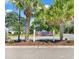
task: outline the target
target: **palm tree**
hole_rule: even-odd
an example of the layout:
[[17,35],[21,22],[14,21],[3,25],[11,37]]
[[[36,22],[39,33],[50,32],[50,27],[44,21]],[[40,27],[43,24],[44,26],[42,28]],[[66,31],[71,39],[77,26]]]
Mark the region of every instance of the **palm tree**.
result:
[[[73,12],[74,8],[74,4],[73,0],[55,0],[54,4],[50,7],[51,12],[50,10],[49,12],[49,15],[51,15],[52,21],[53,22],[55,23],[53,24],[59,24],[60,25],[65,23],[63,22],[65,22],[69,19],[70,19],[71,16],[73,16],[74,10]],[[60,34],[60,38],[62,41],[63,36],[63,32],[61,31]],[[63,24],[63,26],[64,26],[64,25]],[[61,27],[60,29],[61,30]]]
[[32,15],[32,10],[35,10],[38,5],[39,3],[40,5],[40,0],[11,0],[17,7],[18,8],[24,11],[24,13],[26,17],[26,26],[25,31],[27,35],[28,36],[25,36],[25,40],[26,38],[27,37],[28,40],[29,33],[30,23],[30,19]]

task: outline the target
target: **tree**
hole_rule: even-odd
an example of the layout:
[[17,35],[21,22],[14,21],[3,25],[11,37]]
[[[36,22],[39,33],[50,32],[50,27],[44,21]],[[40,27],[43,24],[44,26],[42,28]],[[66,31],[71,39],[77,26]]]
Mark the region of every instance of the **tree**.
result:
[[33,32],[34,26],[36,26],[36,28],[34,28],[38,31],[47,30],[48,28],[47,22],[46,24],[42,19],[35,19],[33,22],[31,28]]
[[[12,29],[12,30],[17,32],[18,30],[18,17],[19,15],[15,12],[9,12],[11,13],[6,13],[5,20],[5,26],[10,29]],[[24,31],[25,19],[24,17],[19,17],[21,18],[21,22],[20,23],[21,29],[19,29],[23,32]]]
[[[39,30],[47,30],[47,31],[53,31],[55,29],[57,32],[59,29],[58,27],[59,27],[59,24],[57,24],[57,22],[58,20],[55,20],[56,17],[56,13],[54,12],[54,16],[53,13],[51,13],[52,10],[51,10],[51,6],[48,7],[48,8],[45,7],[45,5],[42,4],[42,5],[40,5],[39,7],[37,7],[37,9],[35,10],[35,14],[34,15],[36,16],[34,18],[35,21],[34,22],[33,26],[30,28],[33,29],[33,27],[34,25],[36,25],[37,22],[39,24],[40,23],[40,27],[39,27]],[[52,9],[53,9],[53,8]],[[55,9],[54,9],[55,10]],[[31,31],[32,31],[32,30]]]
[[[30,23],[30,19],[32,15],[32,10],[35,10],[38,5],[40,4],[40,0],[11,0],[17,7],[18,8],[24,11],[24,13],[26,17],[26,30],[25,30],[27,35],[27,39],[28,39],[29,33]],[[26,37],[25,38],[26,40]]]
[[65,27],[64,32],[67,33],[74,33],[74,25],[73,21],[68,21],[65,23]]
[[[72,15],[73,18],[74,14],[74,0],[55,0],[54,4],[50,7],[51,12],[50,10],[49,13],[48,11],[49,15],[53,16],[51,18],[52,21],[50,22],[53,22],[55,24],[59,24],[59,25],[66,22],[66,21],[71,20],[73,19],[70,19]],[[63,32],[60,32],[60,38],[62,41],[63,36]],[[60,27],[60,29],[61,29],[61,28]]]

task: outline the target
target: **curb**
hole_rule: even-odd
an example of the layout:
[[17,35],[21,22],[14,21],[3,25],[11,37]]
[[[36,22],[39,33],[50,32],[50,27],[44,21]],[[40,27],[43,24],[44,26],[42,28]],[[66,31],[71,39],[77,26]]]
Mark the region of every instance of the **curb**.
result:
[[74,48],[74,46],[5,46],[5,48]]

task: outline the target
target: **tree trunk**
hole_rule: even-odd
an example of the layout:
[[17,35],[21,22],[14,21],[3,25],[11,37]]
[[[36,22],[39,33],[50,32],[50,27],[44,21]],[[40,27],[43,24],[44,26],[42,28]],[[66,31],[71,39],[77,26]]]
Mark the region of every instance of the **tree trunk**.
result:
[[29,38],[29,34],[30,22],[30,17],[27,17],[26,22],[25,31],[26,35],[25,33],[25,39],[28,40]]
[[9,41],[8,40],[8,31],[6,27],[5,32],[5,42]]
[[21,41],[20,36],[21,32],[20,31],[20,11],[19,9],[19,14],[18,25],[18,41],[20,42]]
[[29,8],[27,8],[24,13],[26,16],[26,22],[25,33],[26,33],[25,38],[26,39],[28,40],[29,39],[29,35],[30,23],[31,13],[31,9]]
[[62,22],[60,25],[60,40],[63,40],[63,36],[64,30],[64,24]]

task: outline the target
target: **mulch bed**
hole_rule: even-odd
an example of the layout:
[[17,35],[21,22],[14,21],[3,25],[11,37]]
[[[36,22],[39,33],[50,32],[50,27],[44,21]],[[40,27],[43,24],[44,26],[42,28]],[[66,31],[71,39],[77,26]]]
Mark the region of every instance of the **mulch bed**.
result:
[[14,42],[14,41],[6,43],[6,46],[73,46],[74,45],[74,41],[70,40],[65,40],[59,41],[61,40],[56,40],[55,42],[51,41],[34,41],[36,42],[31,41],[27,41],[23,42],[25,41],[18,42]]

